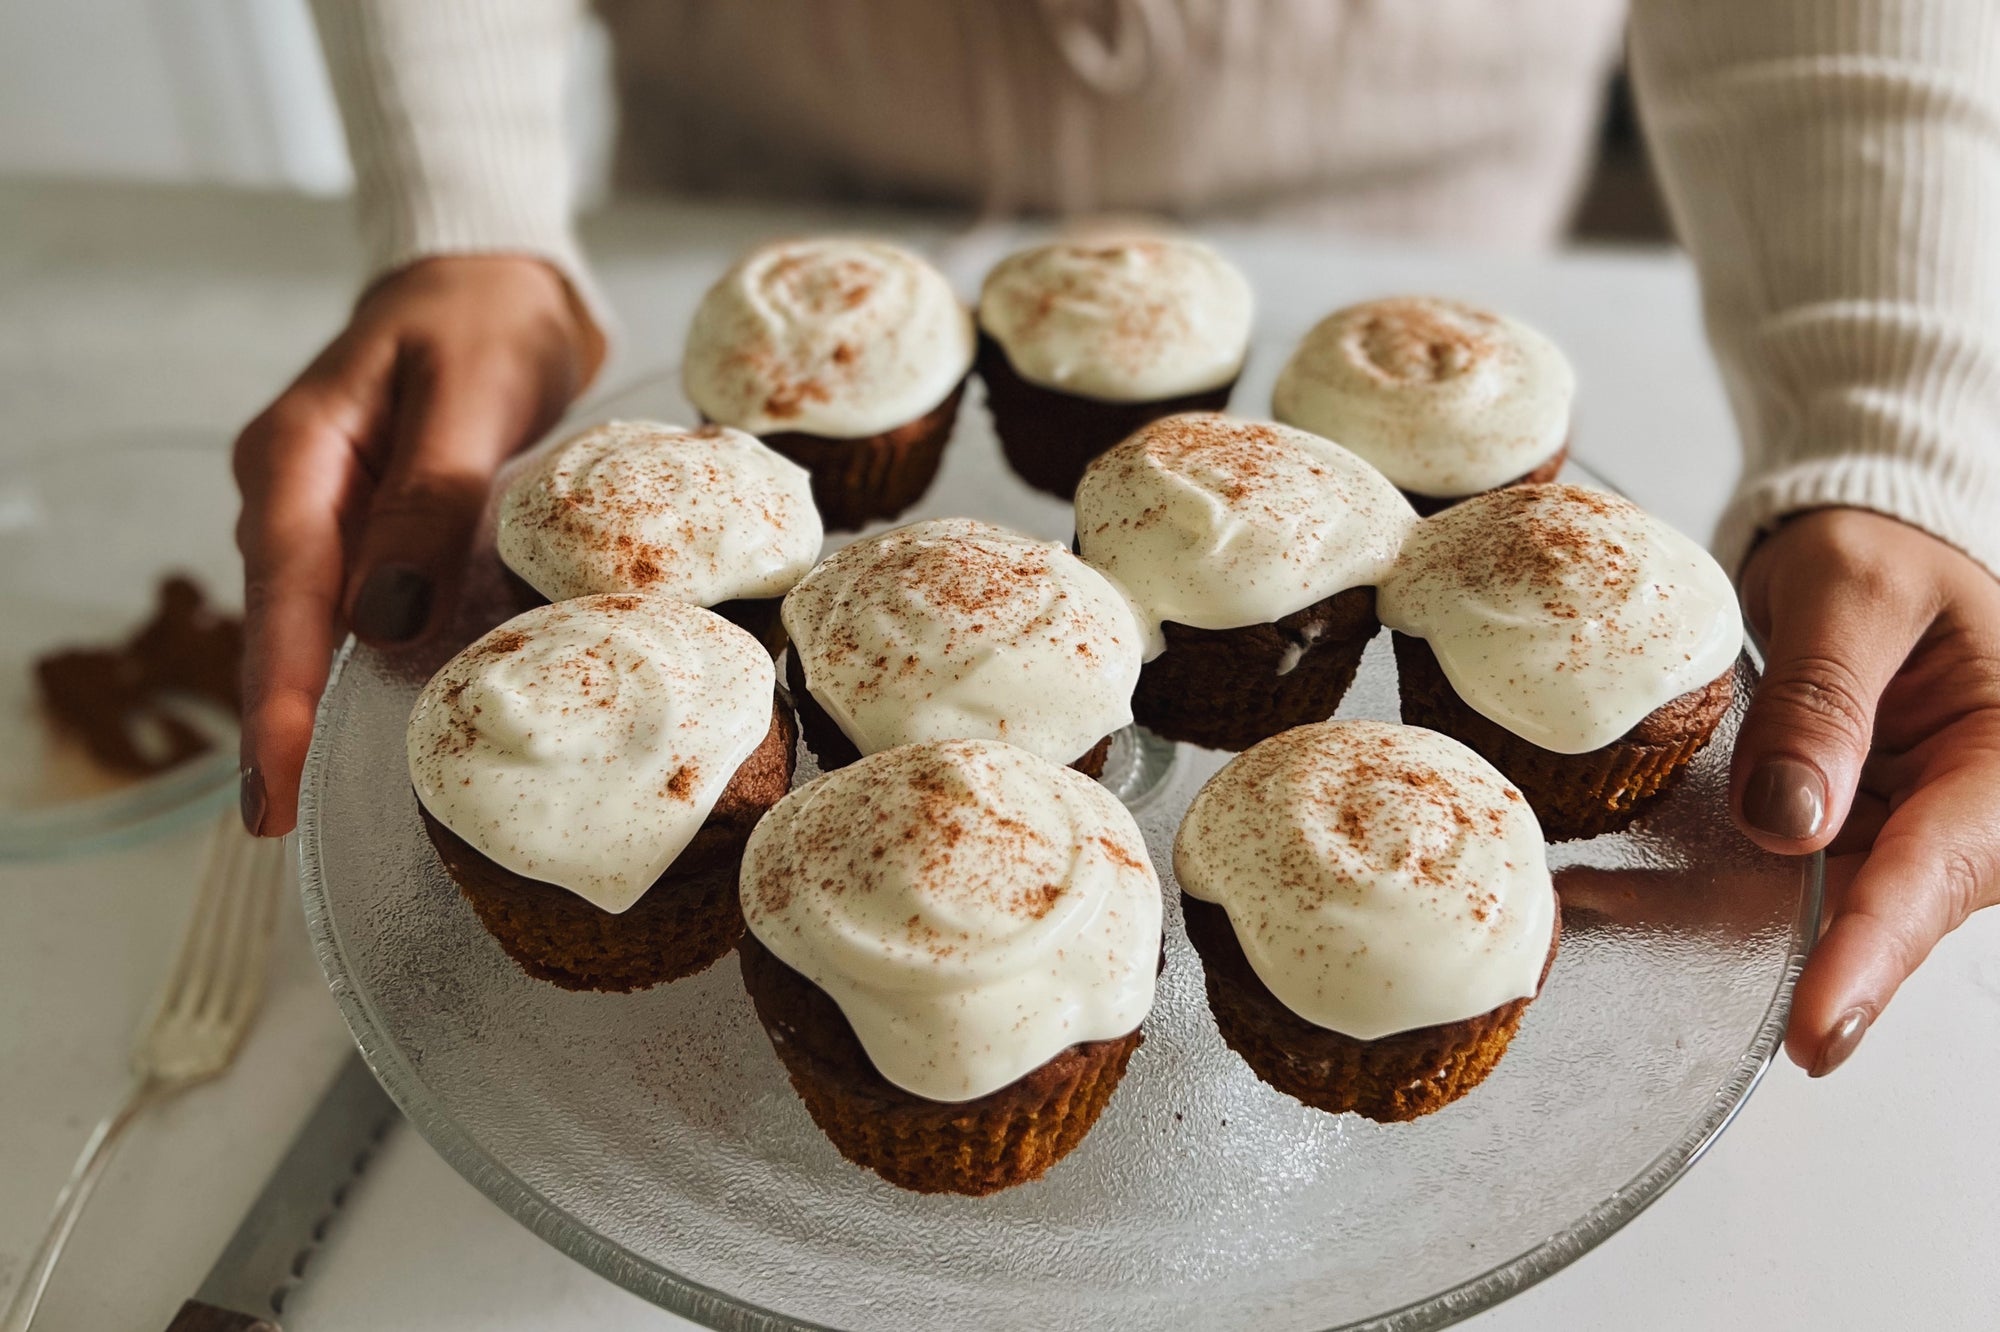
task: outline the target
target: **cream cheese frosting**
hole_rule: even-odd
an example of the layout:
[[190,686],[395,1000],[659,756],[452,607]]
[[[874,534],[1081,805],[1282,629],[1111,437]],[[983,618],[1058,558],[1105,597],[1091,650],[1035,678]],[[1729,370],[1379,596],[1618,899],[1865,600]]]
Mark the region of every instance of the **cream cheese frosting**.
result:
[[1104,401],[1143,402],[1202,392],[1228,385],[1241,371],[1249,344],[1253,300],[1246,278],[1228,261],[1203,243],[1172,237],[1111,235],[1061,241],[1014,254],[995,266],[983,285],[978,310],[979,326],[997,342],[1015,371],[1034,385]]
[[1143,630],[1117,588],[1064,547],[969,518],[915,523],[845,547],[807,575],[784,600],[782,618],[811,694],[864,754],[916,741],[971,738],[1004,740],[1057,763],[1070,763],[1132,720],[1130,703],[1143,655]]
[[1074,500],[1081,555],[1125,590],[1148,628],[1150,654],[1162,649],[1159,626],[1167,621],[1213,631],[1271,622],[1350,588],[1375,584],[1387,573],[1416,518],[1409,504],[1381,474],[1341,446],[1299,429],[1209,413],[1187,413],[1152,423],[1094,461],[1081,480]]
[[1435,498],[1467,495],[1512,482],[1549,460],[1567,442],[1575,384],[1571,365],[1551,340],[1515,320],[1459,302],[1427,298],[1396,298],[1357,305],[1334,313],[1309,331],[1276,380],[1272,411],[1279,420],[1335,440],[1370,462],[1406,491]]
[[843,1011],[874,1067],[892,1084],[929,1100],[960,1103],[1004,1088],[1076,1043],[1121,1037],[1139,1026],[1152,1005],[1161,944],[1162,906],[1159,882],[1134,818],[1110,792],[1076,772],[1004,743],[970,740],[908,745],[866,757],[788,794],[755,828],[746,850],[739,885],[747,927],[775,956],[828,994]]
[[713,606],[732,599],[776,597],[787,591],[816,561],[824,535],[806,471],[740,430],[717,426],[688,429],[647,421],[614,421],[592,427],[532,456],[507,488],[498,510],[497,547],[506,565],[551,601],[616,590],[657,593],[696,605]]
[[1342,721],[1302,726],[1267,740],[1238,756],[1211,778],[1191,803],[1176,837],[1173,868],[1188,895],[1223,907],[1256,975],[1284,1006],[1308,1022],[1363,1041],[1476,1016],[1536,992],[1555,928],[1556,902],[1539,826],[1522,794],[1472,749],[1433,731],[1376,722]]
[[424,809],[483,855],[526,877],[563,887],[611,914],[625,912],[665,873],[703,825],[736,771],[766,737],[771,725],[776,672],[769,653],[752,635],[710,612],[662,596],[624,593],[589,596],[538,607],[503,623],[452,658],[422,689],[409,720],[406,741],[410,777]]
[[758,434],[798,432],[835,438],[864,438],[913,422],[939,406],[961,383],[972,365],[975,343],[971,316],[937,269],[902,247],[868,238],[795,239],[761,246],[743,257],[704,296],[689,331],[683,368],[683,387],[706,418]]
[[1389,627],[1426,639],[1458,697],[1479,713],[1543,749],[1569,754],[1590,752],[1617,740],[1653,710],[1731,670],[1742,646],[1742,619],[1731,582],[1716,561],[1697,543],[1622,498],[1570,484],[1511,487],[1476,497],[1420,522],[1377,597],[1378,616]]

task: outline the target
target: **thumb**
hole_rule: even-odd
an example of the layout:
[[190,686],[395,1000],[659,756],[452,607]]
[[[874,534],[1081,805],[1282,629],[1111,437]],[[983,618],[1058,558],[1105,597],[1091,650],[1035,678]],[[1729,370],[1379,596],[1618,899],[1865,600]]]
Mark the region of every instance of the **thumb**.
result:
[[496,466],[544,427],[551,400],[506,359],[441,365],[428,355],[407,355],[399,369],[391,447],[382,476],[374,488],[358,543],[347,598],[349,622],[359,638],[378,645],[414,642],[439,622],[454,596]]
[[1808,548],[1791,549],[1775,539],[1754,558],[1780,561],[1751,600],[1753,618],[1768,620],[1766,663],[1738,736],[1732,768],[1732,806],[1743,832],[1767,850],[1796,855],[1824,848],[1847,817],[1871,746],[1877,702],[1924,630],[1924,619],[1915,599],[1898,596],[1887,578],[1849,576],[1836,557],[1822,558]]

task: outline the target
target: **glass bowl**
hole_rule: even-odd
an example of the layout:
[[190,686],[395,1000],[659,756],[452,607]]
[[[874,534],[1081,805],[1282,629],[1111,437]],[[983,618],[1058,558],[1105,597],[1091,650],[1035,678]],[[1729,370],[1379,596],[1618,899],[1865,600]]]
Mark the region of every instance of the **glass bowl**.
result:
[[[1552,974],[1496,1073],[1466,1099],[1415,1123],[1385,1126],[1310,1110],[1261,1084],[1217,1035],[1179,915],[1168,846],[1189,798],[1227,756],[1185,747],[1161,786],[1134,809],[1168,891],[1167,961],[1144,1043],[1094,1132],[1042,1180],[984,1199],[913,1196],[844,1161],[808,1119],[754,1016],[732,958],[691,979],[630,996],[575,994],[530,979],[506,958],[447,879],[421,828],[405,767],[402,732],[415,692],[451,646],[397,659],[349,644],[337,664],[307,767],[301,819],[302,893],[317,954],[363,1054],[419,1130],[461,1173],[516,1218],[578,1261],[662,1306],[717,1328],[999,1328],[1410,1329],[1442,1326],[1503,1299],[1571,1263],[1635,1216],[1692,1164],[1741,1106],[1776,1051],[1793,982],[1817,925],[1821,861],[1770,857],[1736,834],[1725,812],[1728,753],[1754,667],[1742,663],[1738,706],[1665,803],[1632,832],[1551,849],[1565,903],[1564,940]],[[1066,540],[1069,508],[1030,491],[1006,473],[977,398],[968,402],[941,481],[910,518],[967,512]],[[1396,719],[1395,667],[1385,637],[1373,645],[1340,715]],[[456,643],[490,626],[505,603],[491,558],[475,570]],[[666,377],[588,413],[691,419]]]
[[123,640],[152,613],[158,581],[167,573],[188,572],[222,606],[240,604],[241,566],[232,541],[238,501],[222,441],[207,436],[171,435],[76,439],[0,466],[0,610],[8,629],[0,639],[0,752],[10,756],[0,775],[0,861],[101,850],[173,830],[227,801],[234,789],[238,763],[234,734],[220,732],[214,749],[159,775],[135,781],[116,782],[50,730],[40,711],[33,676],[33,661],[48,651],[67,646],[106,646]]

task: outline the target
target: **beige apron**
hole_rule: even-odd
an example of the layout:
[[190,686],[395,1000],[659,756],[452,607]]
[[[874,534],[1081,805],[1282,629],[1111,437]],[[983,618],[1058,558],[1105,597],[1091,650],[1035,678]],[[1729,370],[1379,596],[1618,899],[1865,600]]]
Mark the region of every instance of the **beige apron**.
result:
[[1560,232],[1589,153],[1601,93],[1622,32],[1623,0],[597,0],[614,38],[624,126],[617,168],[623,186],[981,204],[997,211],[1143,210],[1185,215],[1219,210],[1322,222],[1352,231],[1472,240],[1508,246],[1546,244]]

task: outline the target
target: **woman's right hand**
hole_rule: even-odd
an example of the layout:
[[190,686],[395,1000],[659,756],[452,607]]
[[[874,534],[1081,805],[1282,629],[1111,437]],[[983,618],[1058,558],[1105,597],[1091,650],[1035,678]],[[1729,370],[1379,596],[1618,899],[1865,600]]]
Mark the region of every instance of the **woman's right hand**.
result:
[[491,477],[501,462],[542,433],[584,386],[603,356],[603,339],[552,266],[527,257],[469,256],[423,260],[384,279],[360,300],[346,329],[240,434],[233,464],[244,501],[237,534],[246,576],[242,805],[244,824],[259,835],[278,836],[294,827],[300,774],[337,636],[347,627],[364,641],[384,646],[417,641],[441,621],[453,597]]

